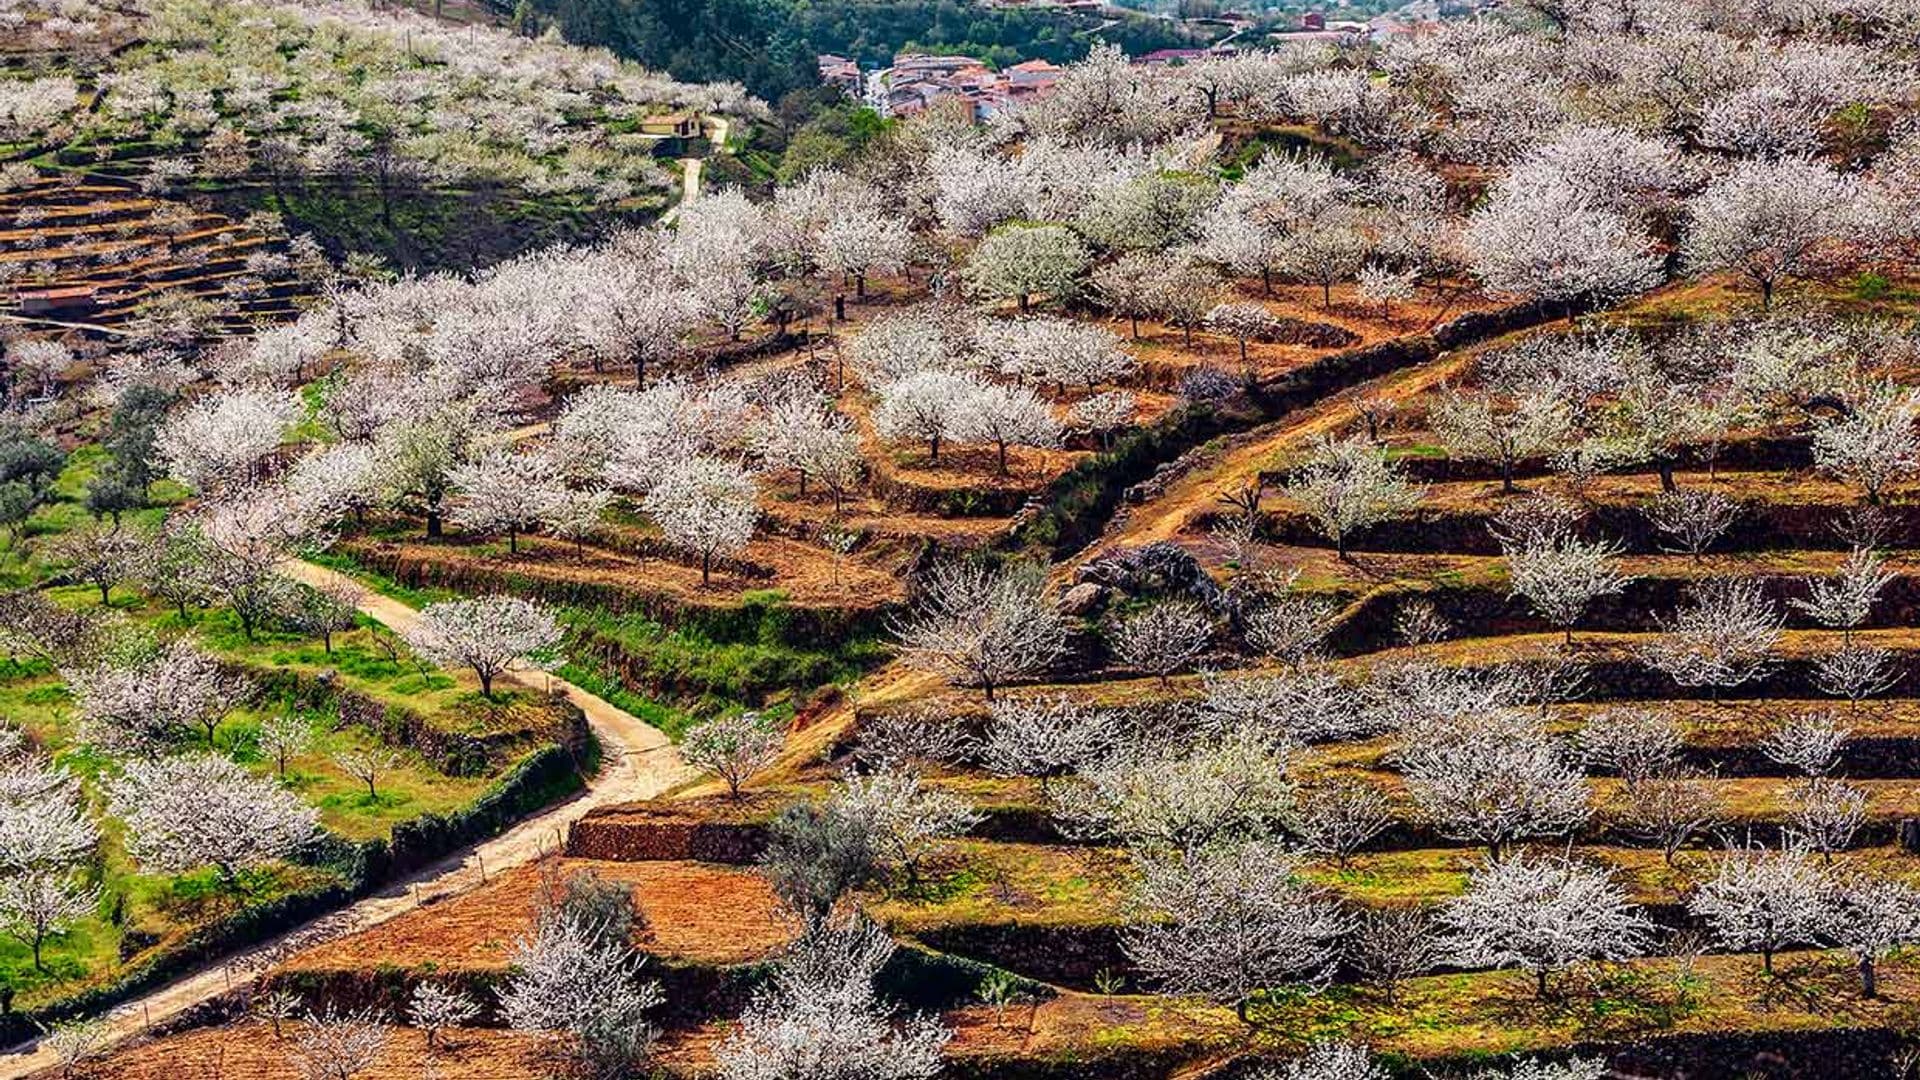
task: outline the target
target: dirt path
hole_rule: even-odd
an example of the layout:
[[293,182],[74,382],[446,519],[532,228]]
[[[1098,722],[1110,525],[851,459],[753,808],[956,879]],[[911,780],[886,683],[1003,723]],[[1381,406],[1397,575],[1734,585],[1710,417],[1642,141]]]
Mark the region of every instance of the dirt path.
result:
[[1063,567],[1068,571],[1113,547],[1132,547],[1176,537],[1199,511],[1213,506],[1218,496],[1269,464],[1278,453],[1316,435],[1331,434],[1357,421],[1356,402],[1370,395],[1402,400],[1422,394],[1458,371],[1467,360],[1463,354],[1451,354],[1353,387],[1310,407],[1287,414],[1252,432],[1250,438],[1205,467],[1176,478],[1162,495],[1138,507]]
[[[579,687],[540,672],[511,673],[504,678],[530,689],[559,691],[581,708],[603,748],[603,765],[583,792],[524,821],[499,836],[459,851],[353,904],[124,1003],[106,1016],[114,1042],[124,1039],[249,982],[292,951],[379,925],[418,906],[475,888],[492,875],[535,860],[563,845],[567,827],[594,807],[653,798],[692,777],[669,739],[662,732]],[[391,598],[369,592],[360,604],[362,612],[398,632],[419,624],[418,612]],[[50,1053],[30,1043],[0,1055],[0,1078],[24,1077],[57,1064]],[[341,578],[337,572],[304,562],[287,566],[289,576],[313,584]]]
[[[683,170],[683,192],[681,200],[661,218],[663,224],[670,223],[677,219],[681,207],[697,200],[701,193],[705,158],[689,156],[678,160]],[[730,121],[723,117],[708,117],[707,121],[709,126],[708,135],[712,153],[725,153],[730,130]]]

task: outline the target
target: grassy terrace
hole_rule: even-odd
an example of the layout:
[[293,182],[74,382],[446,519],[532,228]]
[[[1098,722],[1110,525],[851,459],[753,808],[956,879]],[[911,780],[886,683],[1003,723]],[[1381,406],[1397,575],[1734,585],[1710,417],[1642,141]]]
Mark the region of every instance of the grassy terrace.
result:
[[[261,754],[256,738],[262,722],[285,714],[305,723],[306,746],[287,760],[284,783],[317,810],[327,833],[347,841],[384,841],[400,823],[459,812],[488,790],[527,754],[563,736],[563,719],[535,695],[506,693],[491,701],[460,680],[421,662],[392,634],[363,618],[358,627],[335,636],[331,653],[317,640],[267,629],[249,640],[230,610],[189,608],[187,615],[127,587],[116,587],[107,605],[116,616],[161,639],[185,633],[217,657],[257,677],[275,677],[283,688],[262,693],[224,718],[213,731],[214,748],[262,775],[276,773],[279,765]],[[97,913],[46,944],[46,971],[34,970],[29,949],[12,938],[0,939],[0,987],[14,991],[13,1008],[31,1009],[111,979],[130,964],[163,950],[249,904],[262,903],[335,880],[338,871],[326,866],[283,865],[244,874],[239,891],[224,889],[212,870],[177,876],[143,873],[126,858],[115,819],[105,816],[103,787],[115,766],[84,743],[68,686],[42,661],[15,657],[0,659],[0,715],[81,779],[101,823],[105,841],[91,875],[108,896]],[[395,767],[377,778],[373,792],[338,766],[336,754],[390,743],[382,733],[340,714],[339,697],[317,708],[283,684],[296,680],[308,686],[323,680],[389,714],[414,714],[436,729],[467,737],[489,748],[481,767],[452,775],[414,750],[399,748]],[[88,445],[70,455],[51,501],[37,510],[22,531],[30,538],[55,537],[90,520],[79,500],[102,452]],[[33,587],[55,573],[20,543],[0,551],[0,578],[10,587]],[[176,486],[159,484],[151,507],[126,515],[122,528],[153,528],[182,494]],[[91,585],[50,585],[41,590],[58,602],[81,610],[100,606],[99,592]]]
[[[882,641],[866,633],[813,647],[789,625],[787,598],[775,591],[745,594],[737,605],[715,612],[697,624],[670,624],[639,613],[617,613],[580,605],[559,607],[559,616],[573,634],[574,648],[556,674],[642,719],[677,739],[687,728],[707,718],[757,708],[784,723],[828,689],[848,687],[889,653]],[[315,554],[312,561],[349,574],[375,592],[416,607],[459,595],[449,588],[407,586],[344,552]],[[506,544],[489,545],[505,555]]]

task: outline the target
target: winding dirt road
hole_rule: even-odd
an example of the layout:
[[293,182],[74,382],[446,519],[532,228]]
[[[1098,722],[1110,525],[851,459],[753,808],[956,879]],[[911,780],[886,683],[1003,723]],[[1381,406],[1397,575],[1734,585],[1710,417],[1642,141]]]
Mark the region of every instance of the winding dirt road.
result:
[[[558,691],[582,709],[603,749],[602,767],[583,792],[520,823],[499,836],[461,850],[346,907],[124,1003],[107,1015],[112,1042],[128,1038],[252,981],[292,951],[366,929],[412,909],[479,886],[486,877],[535,860],[562,846],[568,826],[594,807],[652,798],[692,777],[666,734],[581,688],[539,672],[516,672],[504,677],[528,689]],[[24,1077],[58,1065],[50,1050],[27,1043],[0,1056],[0,1078]],[[419,623],[419,612],[393,599],[369,592],[359,605],[362,612],[399,633]],[[303,562],[287,564],[287,575],[314,585],[342,578],[336,571]]]

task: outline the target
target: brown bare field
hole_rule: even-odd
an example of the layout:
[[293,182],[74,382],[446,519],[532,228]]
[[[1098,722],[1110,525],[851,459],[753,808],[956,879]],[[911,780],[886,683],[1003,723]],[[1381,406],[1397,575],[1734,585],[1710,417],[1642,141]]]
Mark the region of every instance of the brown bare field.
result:
[[[187,1078],[244,1078],[248,1080],[300,1080],[302,1074],[290,1057],[294,1024],[285,1025],[280,1037],[265,1023],[246,1022],[234,1025],[193,1030],[134,1046],[88,1068],[87,1076],[100,1080],[183,1080]],[[374,1066],[354,1074],[357,1080],[418,1080],[428,1074],[447,1080],[538,1080],[553,1075],[553,1061],[542,1051],[546,1041],[539,1035],[513,1031],[469,1028],[442,1033],[443,1046],[429,1056],[423,1031],[395,1027]]]
[[385,966],[450,970],[503,970],[509,963],[517,941],[532,928],[543,888],[543,874],[557,880],[586,869],[609,881],[629,885],[646,925],[635,937],[636,948],[664,959],[718,965],[745,963],[765,958],[791,939],[791,928],[777,915],[774,895],[763,879],[743,869],[684,862],[610,862],[565,858],[520,867],[477,889],[403,915],[364,932],[295,955],[283,966],[286,971],[360,969],[372,959]]

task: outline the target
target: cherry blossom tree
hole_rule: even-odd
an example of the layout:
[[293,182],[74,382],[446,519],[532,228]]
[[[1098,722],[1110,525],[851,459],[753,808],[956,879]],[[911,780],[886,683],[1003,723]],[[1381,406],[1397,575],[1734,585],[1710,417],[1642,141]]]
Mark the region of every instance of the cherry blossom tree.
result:
[[1131,252],[1094,269],[1091,279],[1096,298],[1110,311],[1129,320],[1133,339],[1140,340],[1140,319],[1157,317],[1180,327],[1190,343],[1192,330],[1216,304],[1222,287],[1217,274],[1205,266],[1175,253]]
[[284,781],[289,760],[292,756],[303,752],[312,742],[311,726],[300,717],[284,714],[280,714],[263,721],[257,731],[255,742],[258,753],[274,763],[277,777]]
[[960,438],[970,415],[987,390],[987,384],[971,375],[940,371],[922,371],[890,382],[879,390],[880,398],[872,417],[876,432],[884,438],[910,438],[928,443],[930,464],[937,464],[942,441]]
[[1017,445],[1046,448],[1056,446],[1060,437],[1059,425],[1047,404],[1027,388],[988,384],[978,390],[960,413],[955,424],[954,437],[965,442],[991,443],[995,446],[997,470],[1001,476],[1009,475],[1007,452],[1010,446]]
[[1436,932],[1433,916],[1421,906],[1373,909],[1361,915],[1351,950],[1351,960],[1361,975],[1380,986],[1389,1007],[1396,1004],[1399,985],[1409,978],[1428,973],[1446,958],[1445,942]]
[[1012,320],[981,320],[977,333],[979,346],[1005,374],[1059,384],[1063,391],[1068,384],[1079,384],[1090,392],[1097,384],[1117,379],[1132,370],[1135,362],[1122,346],[1120,339],[1105,327],[1063,318],[1036,317]]
[[1002,776],[1032,776],[1040,779],[1043,796],[1048,794],[1050,779],[1096,762],[1119,745],[1122,725],[1118,713],[1089,707],[1064,696],[1042,697],[998,698],[991,707],[991,721],[980,749],[981,764],[992,774]]
[[1678,851],[1693,839],[1707,832],[1726,820],[1728,812],[1718,781],[1694,771],[1674,768],[1646,778],[1628,789],[1621,812],[1621,821],[1630,832],[1659,846],[1668,867],[1674,865]]
[[332,538],[316,521],[313,508],[296,502],[287,488],[274,486],[236,492],[204,508],[194,517],[195,549],[201,561],[189,571],[236,615],[249,639],[288,608],[292,600],[292,583],[281,572],[281,563],[289,556],[308,548],[325,548]]
[[1392,303],[1409,301],[1417,297],[1418,268],[1393,269],[1377,263],[1368,263],[1358,271],[1358,292],[1363,299],[1380,303],[1382,320],[1392,320]]
[[1344,440],[1323,439],[1286,485],[1288,495],[1299,502],[1323,535],[1333,542],[1342,561],[1348,559],[1347,543],[1354,533],[1411,512],[1425,496],[1424,488],[1407,481],[1379,448],[1358,437]]
[[519,533],[542,527],[567,492],[557,463],[546,454],[494,450],[454,468],[449,477],[454,493],[448,517],[459,527],[480,533],[506,532],[510,552],[516,552]]
[[494,595],[432,603],[421,610],[419,624],[401,631],[409,646],[435,664],[469,667],[480,680],[482,695],[490,698],[496,678],[529,665],[542,666],[550,661],[564,634],[558,622],[548,608],[514,596]]
[[290,1041],[288,1057],[303,1080],[350,1080],[374,1067],[384,1052],[390,1037],[390,1028],[383,1016],[371,1010],[340,1011],[330,1004],[321,1012],[308,1014]]
[[1653,709],[1621,707],[1606,709],[1590,717],[1578,733],[1576,743],[1584,759],[1590,763],[1611,769],[1620,775],[1631,790],[1655,775],[1667,773],[1680,763],[1684,745],[1683,734],[1678,723],[1668,711]]
[[1663,492],[1641,508],[1651,525],[1697,562],[1740,516],[1742,508],[1740,503],[1724,493],[1710,489],[1690,488]]
[[1904,882],[1854,873],[1834,879],[1828,896],[1822,938],[1852,952],[1860,976],[1862,996],[1871,999],[1878,997],[1878,961],[1887,954],[1920,941],[1920,893]]
[[630,1074],[650,1054],[657,1031],[645,1015],[664,1001],[659,983],[638,978],[645,958],[608,933],[603,925],[576,919],[548,917],[537,920],[534,930],[516,942],[509,977],[497,991],[501,1013],[510,1029],[558,1033],[567,1054],[590,1076],[609,1079]]
[[1387,828],[1391,821],[1391,808],[1385,796],[1374,786],[1356,780],[1334,780],[1315,784],[1302,791],[1290,827],[1306,850],[1333,858],[1343,869],[1352,856]]
[[497,422],[472,408],[455,404],[416,416],[401,417],[381,428],[375,443],[386,501],[422,514],[428,539],[439,539],[456,469],[474,455],[485,438],[497,429]]
[[1242,364],[1248,363],[1247,341],[1269,338],[1279,330],[1281,323],[1262,304],[1248,302],[1228,302],[1216,306],[1207,313],[1204,322],[1210,331],[1234,338],[1238,344],[1239,358]]
[[251,696],[255,687],[243,676],[233,674],[186,638],[177,639],[146,655],[116,660],[109,658],[66,672],[88,740],[112,753],[152,756],[181,744],[195,729],[203,733],[211,752],[218,726],[228,713]]
[[996,571],[971,562],[938,563],[915,583],[915,598],[909,611],[892,625],[907,663],[983,689],[990,701],[998,687],[1009,681],[1043,672],[1065,651],[1066,625],[1048,596],[1045,575],[1037,568],[1019,563]]
[[1737,952],[1760,951],[1766,973],[1772,975],[1774,953],[1795,944],[1811,944],[1818,940],[1828,912],[1828,882],[1801,850],[1743,847],[1730,850],[1717,864],[1713,876],[1699,885],[1688,901],[1689,912],[1706,923],[1720,947]]
[[824,272],[854,279],[856,297],[865,297],[868,276],[897,272],[907,266],[913,245],[913,237],[905,223],[897,218],[863,208],[831,217],[824,223],[814,242],[813,258]]
[[1295,806],[1295,787],[1289,775],[1290,751],[1252,731],[1237,731],[1190,746],[1129,744],[1083,767],[1073,781],[1055,787],[1053,801],[1057,826],[1070,837],[1115,838],[1130,847],[1153,852],[1196,852],[1208,847],[1269,838],[1282,830]]
[[1137,407],[1136,399],[1131,392],[1122,390],[1102,393],[1084,399],[1074,405],[1070,412],[1070,423],[1098,437],[1103,450],[1110,448],[1114,432],[1125,427],[1133,420]]
[[1708,579],[1691,586],[1678,612],[1660,621],[1661,633],[1642,651],[1647,662],[1685,687],[1709,686],[1716,692],[1736,688],[1764,674],[1772,665],[1774,648],[1782,633],[1782,616],[1757,579]]
[[1561,857],[1521,854],[1477,868],[1469,877],[1464,894],[1440,907],[1439,922],[1450,932],[1458,961],[1466,966],[1519,967],[1534,974],[1537,996],[1546,998],[1550,973],[1581,961],[1622,959],[1643,953],[1651,943],[1652,924],[1634,910],[1626,893],[1607,871]]
[[1691,201],[1683,250],[1689,269],[1696,273],[1732,272],[1745,276],[1761,290],[1763,308],[1770,308],[1779,283],[1811,273],[1819,257],[1852,238],[1862,196],[1858,182],[1815,160],[1802,158],[1739,161]]
[[770,764],[777,758],[784,741],[782,731],[761,713],[749,710],[708,720],[689,729],[681,739],[681,757],[689,764],[717,776],[727,784],[730,796],[738,800],[742,783],[753,774]]
[[1884,692],[1900,682],[1904,674],[1892,650],[1867,644],[1857,640],[1815,657],[1813,663],[1815,683],[1823,692],[1848,699],[1850,706],[1856,709],[1860,700]]
[[1496,862],[1511,843],[1528,837],[1562,835],[1580,826],[1590,817],[1589,792],[1584,775],[1536,723],[1514,711],[1457,715],[1449,724],[1425,724],[1403,730],[1397,758],[1409,792],[1418,808],[1448,837],[1484,844]]
[[1809,578],[1806,583],[1809,595],[1806,600],[1791,600],[1790,606],[1806,613],[1824,627],[1842,630],[1844,642],[1852,643],[1854,631],[1866,623],[1885,588],[1897,576],[1886,567],[1884,556],[1871,548],[1854,546],[1842,564],[1838,574],[1830,578]]
[[1331,290],[1334,285],[1352,278],[1359,272],[1370,252],[1370,244],[1353,212],[1335,212],[1321,215],[1289,235],[1281,248],[1280,267],[1289,277],[1317,285],[1322,289],[1324,309],[1332,310]]
[[350,579],[336,576],[315,584],[301,583],[295,587],[295,600],[280,614],[290,627],[322,639],[325,653],[332,654],[334,635],[351,631],[359,625],[359,606],[366,598],[366,590]]
[[99,590],[103,607],[109,603],[112,588],[122,582],[139,576],[144,558],[151,545],[151,538],[133,529],[109,528],[89,523],[54,537],[47,554],[51,560],[64,568],[63,572],[70,580],[90,584]]
[[871,838],[876,868],[889,876],[904,875],[908,889],[918,888],[921,865],[946,843],[969,832],[983,817],[959,793],[928,786],[920,775],[909,770],[894,768],[847,776],[834,790],[828,804],[828,812],[840,820],[858,823],[861,831]]
[[1831,778],[1817,777],[1794,785],[1788,801],[1789,810],[1785,830],[1792,841],[1820,854],[1824,863],[1830,864],[1834,853],[1848,848],[1867,814],[1869,798],[1865,791]]
[[875,981],[896,947],[876,923],[857,917],[841,923],[825,923],[810,928],[780,957],[769,980],[755,991],[740,1022],[714,1052],[721,1080],[791,1080],[800,1076],[825,1080],[931,1080],[943,1067],[942,1051],[951,1034],[935,1017],[919,1014],[902,1017],[876,993]]
[[72,868],[28,870],[0,877],[0,928],[30,949],[35,970],[47,973],[43,952],[46,941],[65,932],[98,911],[102,894],[100,889],[77,878]]
[[969,259],[964,274],[969,288],[976,296],[989,301],[1016,300],[1022,313],[1029,311],[1031,298],[1038,293],[1061,303],[1077,295],[1092,258],[1084,242],[1066,226],[1042,224],[1011,224],[998,227],[983,240]]
[[370,801],[378,801],[377,781],[400,766],[401,758],[393,749],[379,745],[343,748],[333,755],[333,761],[342,772],[366,785]]
[[1509,576],[1510,595],[1524,597],[1540,617],[1563,631],[1565,644],[1571,645],[1574,626],[1597,598],[1622,592],[1631,579],[1618,568],[1622,545],[1606,541],[1587,541],[1566,532],[1551,536],[1531,536],[1518,543],[1503,545]]
[[255,777],[225,758],[205,754],[145,760],[135,758],[126,762],[122,776],[106,784],[111,812],[126,824],[125,842],[130,854],[145,867],[168,873],[180,873],[211,865],[229,886],[236,884],[240,872],[291,856],[316,837],[318,812],[269,778]]
[[1283,1068],[1268,1067],[1251,1074],[1259,1080],[1389,1080],[1385,1067],[1374,1059],[1365,1047],[1351,1043],[1323,1042],[1314,1045],[1303,1055],[1287,1062]]
[[1146,861],[1135,899],[1142,917],[1129,926],[1122,942],[1132,963],[1171,994],[1197,994],[1233,1007],[1245,1023],[1255,998],[1262,992],[1293,983],[1319,984],[1330,978],[1339,955],[1339,939],[1348,932],[1350,920],[1335,902],[1300,881],[1296,858],[1276,843],[1253,842]]
[[667,542],[699,558],[703,586],[711,583],[711,568],[716,557],[731,557],[747,547],[759,516],[758,489],[751,475],[740,465],[714,458],[696,457],[666,468],[646,496],[641,506],[660,528]]
[[304,412],[301,400],[293,391],[262,388],[241,388],[212,393],[193,399],[175,410],[157,432],[155,447],[171,476],[203,493],[259,480],[263,460],[280,446],[283,437]]
[[1887,487],[1920,471],[1920,431],[1916,431],[1916,422],[1920,422],[1920,393],[1888,382],[1872,384],[1854,398],[1845,414],[1817,423],[1813,433],[1813,454],[1816,467],[1859,486],[1870,505],[1878,506]]
[[1185,600],[1162,600],[1118,620],[1108,634],[1108,644],[1122,662],[1159,679],[1163,687],[1170,686],[1171,676],[1186,669],[1206,653],[1213,633],[1213,620],[1200,606]]
[[1566,305],[1570,316],[1579,304],[1601,304],[1643,292],[1662,280],[1662,264],[1646,231],[1624,215],[1587,202],[1571,191],[1549,187],[1502,188],[1469,218],[1462,239],[1475,272],[1490,290]]
[[67,771],[30,752],[18,749],[0,755],[0,813],[0,928],[30,948],[35,968],[44,972],[43,943],[96,912],[102,892],[81,877],[82,863],[97,850],[100,834],[86,810],[79,782]]
[[1791,768],[1809,777],[1822,777],[1831,773],[1838,763],[1839,757],[1853,731],[1830,712],[1811,711],[1793,714],[1774,726],[1761,741],[1759,748],[1769,760]]
[[1550,386],[1515,395],[1506,402],[1490,391],[1444,390],[1429,407],[1428,422],[1436,438],[1454,457],[1498,463],[1504,493],[1515,492],[1514,473],[1518,463],[1552,453],[1573,433],[1573,413],[1561,389]]
[[481,1012],[480,1004],[465,993],[453,987],[434,982],[423,982],[416,986],[409,1000],[408,1015],[411,1026],[426,1032],[428,1053],[435,1052],[439,1041],[447,1029],[460,1027],[477,1018]]

